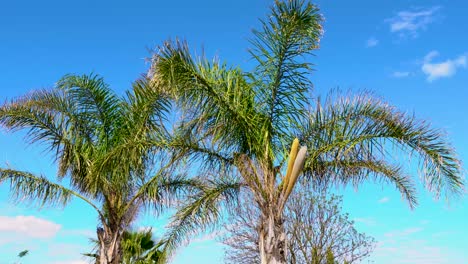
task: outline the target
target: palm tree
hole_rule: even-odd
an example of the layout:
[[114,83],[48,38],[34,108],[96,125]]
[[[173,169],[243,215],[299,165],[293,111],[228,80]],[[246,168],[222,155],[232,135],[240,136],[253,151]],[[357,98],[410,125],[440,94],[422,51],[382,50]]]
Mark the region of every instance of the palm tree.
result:
[[316,6],[302,0],[275,1],[267,20],[263,21],[261,29],[253,31],[251,55],[257,67],[251,72],[244,72],[239,68],[229,66],[216,60],[209,60],[203,57],[194,58],[186,43],[181,41],[169,41],[159,48],[153,59],[150,75],[155,87],[173,97],[183,111],[184,120],[177,132],[175,143],[180,152],[191,157],[195,165],[202,164],[200,172],[212,176],[213,180],[177,212],[168,236],[165,252],[172,252],[177,245],[202,227],[221,219],[222,212],[235,202],[239,191],[250,191],[256,205],[261,213],[257,226],[261,263],[285,263],[287,244],[284,226],[284,207],[302,171],[304,180],[348,184],[357,184],[373,179],[393,183],[413,208],[417,203],[412,178],[403,172],[394,156],[399,153],[412,154],[418,159],[426,187],[438,195],[441,191],[456,192],[462,188],[459,160],[441,132],[379,100],[364,95],[350,96],[332,96],[323,103],[319,100],[311,101],[308,94],[312,84],[309,78],[311,64],[308,57],[318,46],[322,31],[322,19]]
[[[151,229],[147,230],[139,231],[124,231],[122,237],[121,245],[122,251],[122,256],[121,263],[126,264],[148,264],[157,263],[162,253],[160,249],[163,245],[163,241],[157,241],[153,240],[152,235]],[[92,239],[93,244],[95,244],[96,253],[84,254],[83,255],[90,257],[96,260],[96,263],[99,263],[99,241]]]
[[173,168],[175,158],[167,153],[162,147],[168,139],[168,133],[163,124],[165,116],[170,108],[168,100],[148,87],[148,78],[141,78],[133,83],[133,89],[127,92],[125,97],[118,97],[100,77],[95,75],[67,75],[62,78],[53,89],[38,90],[4,104],[0,109],[0,124],[7,129],[14,131],[25,129],[30,143],[43,143],[55,157],[58,166],[57,179],[69,178],[69,184],[61,185],[45,177],[28,172],[7,168],[0,168],[0,184],[9,182],[13,196],[19,201],[29,198],[41,205],[66,205],[73,197],[81,199],[97,211],[98,217],[97,237],[99,244],[99,263],[121,263],[121,243],[125,230],[135,220],[142,209],[153,209],[158,212],[170,205],[173,199],[184,193],[196,180],[188,179]]
[[160,249],[163,245],[163,241],[156,241],[152,239],[152,230],[143,230],[145,231],[133,232],[128,232],[128,231],[124,233],[122,246],[123,250],[123,263],[134,264],[148,264],[157,263],[162,253]]

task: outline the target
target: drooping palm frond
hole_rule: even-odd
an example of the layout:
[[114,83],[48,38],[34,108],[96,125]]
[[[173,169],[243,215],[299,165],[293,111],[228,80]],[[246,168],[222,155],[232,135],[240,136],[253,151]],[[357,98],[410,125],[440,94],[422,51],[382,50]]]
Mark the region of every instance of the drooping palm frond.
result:
[[71,101],[75,103],[75,107],[79,113],[83,115],[85,119],[96,125],[95,129],[98,129],[93,136],[105,138],[109,136],[113,129],[112,124],[115,119],[119,117],[120,112],[119,103],[120,105],[120,100],[105,82],[103,78],[96,75],[93,74],[89,75],[66,75],[56,83],[57,88],[66,92]]
[[54,90],[38,90],[13,100],[3,105],[0,109],[0,124],[10,130],[15,131],[23,129],[27,130],[26,139],[31,143],[45,143],[49,151],[54,151],[57,156],[66,155],[67,151],[64,149],[73,149],[79,140],[71,140],[70,135],[74,134],[77,138],[89,136],[89,132],[84,125],[86,123],[76,113],[73,104],[66,97],[62,91]]
[[39,90],[18,98],[10,102],[3,105],[0,110],[0,122],[3,126],[15,131],[15,130],[24,129],[28,131],[26,136],[30,143],[43,143],[47,145],[48,149],[52,151],[58,163],[58,177],[63,179],[66,175],[71,176],[71,184],[82,192],[97,195],[93,188],[89,188],[90,180],[87,176],[91,164],[88,156],[95,151],[94,146],[95,135],[94,135],[96,124],[91,120],[87,120],[85,115],[77,108],[77,103],[72,100],[67,91],[58,89],[51,89],[49,90]]
[[16,201],[28,200],[26,201],[37,202],[41,207],[47,204],[54,205],[59,205],[64,206],[70,201],[72,194],[71,190],[69,190],[57,184],[51,182],[43,177],[38,177],[30,173],[9,169],[0,169],[0,183],[9,182],[12,195]]
[[306,169],[305,173],[312,186],[316,187],[318,189],[323,188],[325,189],[332,185],[341,184],[346,185],[349,183],[356,187],[364,181],[370,181],[387,183],[392,184],[396,187],[411,208],[413,208],[418,204],[416,194],[416,190],[414,181],[409,175],[405,174],[399,166],[390,164],[384,160],[374,161],[365,160],[345,161],[332,161],[318,162],[314,164],[313,170]]
[[102,214],[98,207],[89,199],[82,195],[70,189],[50,181],[44,177],[40,176],[36,176],[28,172],[21,171],[10,169],[4,169],[0,168],[0,184],[7,182],[9,182],[11,194],[14,199],[19,202],[27,201],[37,203],[40,207],[47,205],[53,206],[57,205],[64,206],[68,204],[72,197],[76,197],[84,201],[93,207],[101,217]]
[[234,165],[234,156],[228,151],[226,151],[218,145],[213,143],[209,136],[205,138],[202,136],[195,134],[190,128],[186,128],[186,124],[181,124],[179,129],[175,130],[166,145],[175,151],[174,152],[181,156],[186,157],[190,163],[199,163],[201,169],[207,171],[225,171],[231,169]]
[[160,175],[156,176],[140,187],[132,199],[139,200],[148,209],[152,208],[154,212],[159,213],[168,208],[174,207],[181,202],[181,198],[185,197],[196,190],[201,188],[203,184],[200,179],[187,177],[185,174],[177,174],[174,172],[165,172]]
[[427,123],[416,120],[413,116],[409,116],[382,102],[365,95],[351,98],[347,97],[328,100],[324,106],[318,101],[316,111],[311,113],[308,124],[303,131],[303,139],[310,148],[306,169],[306,174],[313,177],[323,177],[336,176],[332,181],[340,181],[345,183],[351,181],[357,183],[367,179],[369,174],[385,177],[396,184],[412,206],[416,203],[414,195],[414,188],[407,176],[403,176],[400,168],[387,164],[394,159],[393,155],[412,153],[417,158],[422,169],[424,183],[429,191],[433,192],[438,196],[444,189],[448,193],[456,193],[460,191],[463,185],[460,175],[460,162],[440,130],[431,129]]
[[240,190],[243,185],[242,183],[226,179],[222,180],[218,180],[214,181],[210,181],[198,192],[189,199],[177,212],[173,217],[173,220],[164,238],[163,256],[158,263],[166,263],[178,247],[186,243],[190,237],[201,232],[214,225],[220,220],[222,210],[228,210],[234,207],[238,200],[238,195]]

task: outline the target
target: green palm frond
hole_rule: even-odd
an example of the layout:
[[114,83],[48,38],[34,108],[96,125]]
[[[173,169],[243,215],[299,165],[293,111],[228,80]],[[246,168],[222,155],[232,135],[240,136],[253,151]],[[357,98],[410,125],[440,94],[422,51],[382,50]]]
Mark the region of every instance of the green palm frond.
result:
[[253,47],[250,53],[258,64],[252,75],[254,85],[258,90],[256,94],[257,98],[256,102],[260,105],[262,111],[267,117],[265,125],[266,132],[275,145],[273,152],[281,151],[286,142],[287,146],[292,139],[290,126],[303,119],[307,102],[307,93],[312,86],[309,76],[312,64],[303,57],[311,54],[313,50],[317,49],[322,32],[322,18],[317,7],[303,0],[291,0],[289,1],[276,1],[267,20],[263,21],[261,30],[253,30],[255,38],[251,40]]
[[70,200],[72,195],[72,191],[50,181],[43,177],[39,177],[27,172],[20,171],[9,169],[0,169],[0,183],[9,182],[11,192],[15,201],[19,201],[28,200],[26,201],[37,202],[40,206],[49,205],[58,205],[65,206]]
[[99,128],[99,130],[94,136],[107,136],[112,130],[112,121],[119,117],[120,111],[120,100],[104,81],[103,78],[96,75],[92,74],[90,75],[66,75],[57,82],[56,86],[59,90],[63,90],[75,105],[77,111],[81,113],[85,119],[96,124],[95,130]]
[[308,181],[317,188],[327,188],[328,186],[340,184],[346,185],[349,183],[353,185],[357,188],[362,182],[371,180],[372,181],[389,183],[394,185],[400,192],[411,208],[414,208],[417,204],[416,190],[413,179],[405,174],[399,166],[389,164],[383,160],[374,161],[366,160],[332,160],[330,161],[317,161],[313,164],[308,164],[305,173]]
[[132,92],[128,91],[125,102],[123,107],[126,114],[121,116],[125,121],[125,125],[121,128],[125,130],[121,133],[129,133],[131,130],[133,138],[146,138],[154,135],[157,133],[162,133],[164,128],[164,121],[168,121],[166,115],[170,110],[170,103],[168,98],[151,86],[151,81],[146,77],[142,77],[133,83],[133,87]]
[[137,261],[143,260],[145,256],[144,256],[147,251],[151,250],[155,246],[155,242],[152,238],[152,230],[145,230],[138,232],[134,232],[124,231],[122,238],[122,247],[124,262],[129,263],[141,263]]
[[[309,121],[303,132],[303,139],[308,145],[310,150],[306,170],[310,174],[317,173],[321,169],[325,169],[321,174],[326,176],[328,168],[336,169],[336,167],[319,166],[325,162],[339,164],[341,169],[337,180],[348,181],[347,177],[356,177],[356,172],[363,173],[362,181],[370,173],[374,173],[377,164],[393,159],[393,155],[405,153],[414,154],[420,161],[426,187],[438,196],[443,189],[450,193],[456,193],[460,191],[463,185],[460,175],[460,163],[453,150],[439,130],[431,129],[427,123],[416,120],[413,116],[409,116],[382,102],[365,95],[352,98],[347,97],[327,100],[326,104],[317,103],[317,110],[310,115]],[[359,170],[355,171],[353,164],[360,164]],[[397,181],[404,182],[406,177],[399,177]],[[376,171],[383,176],[387,175],[381,171]],[[340,165],[349,165],[348,169]],[[389,171],[400,171],[393,169]],[[409,195],[404,195],[409,199]]]
[[232,154],[217,145],[212,143],[209,137],[208,138],[204,138],[199,135],[194,134],[190,128],[187,129],[185,124],[181,124],[180,128],[175,131],[171,138],[167,143],[167,146],[173,149],[182,156],[188,157],[191,163],[200,163],[202,169],[209,171],[222,171],[229,170],[234,164],[234,158]]
[[231,69],[215,60],[211,62],[204,58],[200,58],[198,62],[193,59],[185,42],[167,42],[160,50],[157,56],[153,57],[152,79],[156,86],[167,90],[172,96],[176,97],[179,104],[186,112],[188,120],[192,120],[184,127],[191,128],[195,134],[208,135],[222,148],[243,152],[250,151],[254,145],[251,140],[256,140],[257,128],[259,121],[259,117],[254,107],[255,95],[250,85],[246,83],[243,73],[237,69]]
[[178,174],[171,172],[166,172],[153,178],[140,188],[134,198],[141,200],[144,205],[148,208],[151,208],[158,213],[162,211],[166,208],[174,207],[184,197],[196,190],[200,189],[203,185],[202,180],[195,178],[190,178],[183,174]]
[[47,205],[53,206],[56,205],[64,206],[68,204],[72,197],[77,197],[89,204],[102,216],[101,212],[93,202],[84,196],[72,190],[58,184],[52,182],[41,176],[36,176],[28,172],[9,169],[0,169],[0,184],[7,182],[9,182],[11,192],[13,199],[19,202],[28,201],[38,203],[40,207]]
[[184,244],[192,236],[199,233],[216,224],[220,219],[222,210],[229,210],[234,207],[238,200],[238,195],[243,184],[228,179],[218,180],[214,181],[210,181],[198,192],[187,201],[177,212],[173,217],[173,220],[168,229],[167,233],[163,239],[164,243],[163,251],[163,255],[159,263],[166,263],[168,260],[179,246]]
[[71,145],[73,144],[67,136],[67,130],[72,130],[78,134],[84,134],[75,128],[80,127],[81,120],[75,114],[72,106],[69,101],[65,99],[62,92],[56,91],[38,90],[2,105],[0,109],[0,124],[10,130],[13,131],[24,129],[28,130],[26,137],[30,143],[40,142],[44,142],[48,144],[48,149],[52,151],[60,152],[61,145]]
[[94,152],[94,128],[97,124],[93,124],[92,120],[87,120],[79,111],[76,105],[65,91],[57,89],[49,90],[38,90],[3,105],[0,109],[0,124],[14,131],[21,129],[29,130],[26,136],[30,143],[42,143],[47,145],[49,150],[52,151],[58,163],[58,177],[62,178],[68,175],[72,176],[72,185],[84,192],[92,192],[85,184],[84,186],[82,179],[87,172],[90,164],[88,157],[90,153]]

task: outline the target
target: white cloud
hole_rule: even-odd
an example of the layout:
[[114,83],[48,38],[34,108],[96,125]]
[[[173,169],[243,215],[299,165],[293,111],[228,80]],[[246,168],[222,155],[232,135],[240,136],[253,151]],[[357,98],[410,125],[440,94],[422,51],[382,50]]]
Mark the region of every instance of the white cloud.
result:
[[91,238],[96,236],[96,232],[94,230],[86,229],[73,229],[69,230],[63,230],[59,233],[62,235],[67,236],[79,236],[84,237]]
[[434,63],[432,60],[440,54],[436,51],[432,51],[424,57],[423,63],[421,69],[427,77],[427,81],[431,82],[440,78],[449,77],[454,76],[459,68],[466,68],[467,64],[467,55],[461,55],[454,59],[450,59],[440,62]]
[[435,15],[440,8],[440,6],[434,6],[434,7],[422,9],[418,9],[410,11],[402,11],[398,12],[396,16],[386,20],[390,26],[390,31],[393,33],[399,33],[401,37],[409,35],[415,37],[417,36],[420,30],[425,30],[429,24],[435,21]]
[[391,199],[387,197],[384,197],[380,199],[379,198],[378,203],[386,203]]
[[367,226],[375,226],[377,223],[374,218],[355,218],[352,220],[356,223],[361,223]]
[[86,250],[83,246],[83,245],[78,244],[60,243],[57,243],[53,244],[48,244],[47,248],[47,252],[49,256],[54,258],[57,259],[57,257],[67,257],[75,255],[78,255],[75,253],[85,252]]
[[408,77],[410,76],[410,72],[404,71],[396,71],[392,73],[392,76],[395,78],[403,78]]
[[419,232],[424,231],[419,226],[402,230],[395,230],[385,234],[385,238],[378,243],[376,248],[369,258],[376,263],[383,263],[391,259],[391,263],[398,264],[438,264],[461,263],[466,263],[466,260],[462,254],[448,247],[444,246],[443,242],[438,242],[438,239],[427,240],[418,238]]
[[380,40],[375,39],[377,38],[372,37],[370,38],[366,41],[366,46],[370,48],[370,47],[374,47],[378,45],[379,41]]
[[403,230],[399,230],[390,232],[384,234],[385,237],[394,238],[399,238],[406,237],[411,235],[422,231],[424,229],[420,227],[411,227],[413,228],[408,228]]
[[24,216],[20,215],[20,216],[11,217],[7,216],[0,216],[0,233],[14,233],[19,236],[24,236],[32,238],[49,238],[54,237],[61,228],[61,225],[55,223],[50,221],[32,216]]
[[409,241],[400,241],[397,243],[391,243],[383,242],[378,245],[372,254],[373,258],[378,264],[378,261],[392,259],[392,263],[399,264],[447,264],[453,262],[447,261],[448,255],[444,248],[431,246],[427,245],[427,241],[416,241],[413,240]]
[[424,62],[428,62],[431,61],[431,60],[439,55],[438,51],[432,50],[434,51],[429,52],[424,58]]

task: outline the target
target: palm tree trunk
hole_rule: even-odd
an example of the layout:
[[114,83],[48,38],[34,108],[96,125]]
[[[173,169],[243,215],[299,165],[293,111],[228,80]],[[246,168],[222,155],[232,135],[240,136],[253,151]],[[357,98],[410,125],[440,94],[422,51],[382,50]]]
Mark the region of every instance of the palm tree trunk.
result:
[[259,225],[259,239],[258,243],[260,254],[261,264],[286,264],[286,245],[287,241],[282,216],[274,216],[278,214],[271,207],[266,211],[266,215],[263,211],[262,214]]
[[121,250],[121,239],[122,239],[121,235],[118,231],[116,232],[110,232],[110,229],[106,228],[107,229],[99,228],[97,230],[97,235],[99,243],[100,250],[99,251],[99,264],[120,264],[122,251]]

